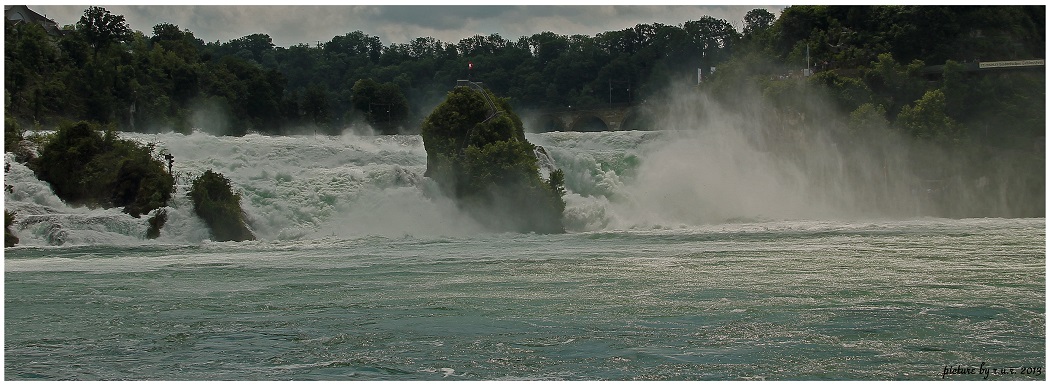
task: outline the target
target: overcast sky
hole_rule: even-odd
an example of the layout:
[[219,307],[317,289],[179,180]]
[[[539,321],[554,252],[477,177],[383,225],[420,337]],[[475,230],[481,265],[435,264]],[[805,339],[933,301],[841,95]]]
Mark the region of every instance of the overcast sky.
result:
[[[255,33],[269,34],[276,46],[286,47],[301,43],[313,45],[356,30],[381,38],[384,45],[392,43],[406,43],[417,37],[429,36],[452,43],[476,34],[486,35],[496,33],[509,40],[546,31],[564,35],[580,34],[589,35],[632,27],[641,23],[658,23],[677,25],[706,15],[725,20],[741,31],[743,15],[753,8],[765,8],[777,15],[785,6],[715,5],[714,4],[644,6],[640,5],[528,5],[524,6],[468,5],[310,5],[306,6],[264,5],[101,5],[115,15],[123,15],[132,29],[151,35],[153,26],[167,22],[191,31],[197,37],[207,42],[224,42]],[[29,5],[31,9],[54,20],[60,25],[75,24],[89,5]]]

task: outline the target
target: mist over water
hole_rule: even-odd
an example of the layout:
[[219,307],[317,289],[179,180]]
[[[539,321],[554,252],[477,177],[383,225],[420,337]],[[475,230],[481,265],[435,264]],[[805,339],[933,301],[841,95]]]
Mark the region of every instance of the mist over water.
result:
[[742,221],[795,219],[843,219],[870,217],[919,215],[917,195],[904,187],[915,182],[915,177],[900,168],[901,160],[892,156],[879,159],[871,154],[871,150],[892,146],[886,138],[859,148],[847,149],[831,137],[833,121],[826,127],[807,127],[798,123],[801,118],[780,112],[756,97],[728,107],[699,91],[686,89],[652,102],[659,118],[655,126],[668,131],[660,143],[649,147],[633,182],[624,189],[631,199],[627,209],[637,220],[649,223],[676,222],[696,224]]
[[[691,225],[747,221],[813,219],[849,220],[930,217],[1043,217],[1044,182],[1024,168],[1006,166],[1021,159],[1011,154],[995,155],[996,160],[977,159],[967,150],[950,151],[934,142],[912,139],[889,127],[849,128],[847,121],[816,93],[809,102],[811,116],[783,110],[754,91],[741,90],[734,100],[717,100],[696,87],[677,87],[659,97],[646,101],[642,108],[652,116],[657,137],[627,151],[637,155],[637,168],[604,180],[617,189],[598,195],[611,200],[605,210],[615,212],[614,227]],[[570,149],[558,155],[576,157]]]
[[571,230],[586,230],[675,227],[736,222],[807,219],[828,219],[839,220],[935,216],[929,192],[922,191],[923,183],[907,166],[905,139],[887,129],[867,137],[851,132],[852,140],[834,137],[843,122],[829,122],[824,126],[803,126],[801,117],[783,113],[756,97],[728,106],[693,88],[681,88],[662,98],[649,99],[644,106],[655,118],[652,132],[556,133],[538,134],[534,142],[546,147],[566,173],[568,190],[566,220]]

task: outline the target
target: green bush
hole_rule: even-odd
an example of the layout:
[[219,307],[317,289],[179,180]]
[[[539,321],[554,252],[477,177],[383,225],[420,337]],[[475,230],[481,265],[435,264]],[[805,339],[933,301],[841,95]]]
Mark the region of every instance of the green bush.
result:
[[167,172],[163,163],[153,157],[153,144],[144,145],[134,141],[121,139],[111,130],[104,133],[93,123],[83,122],[62,126],[41,145],[39,156],[28,164],[40,179],[51,184],[54,193],[69,204],[96,207],[124,207],[124,212],[136,217],[167,205],[174,187],[174,178]]
[[535,147],[525,139],[522,123],[505,100],[499,99],[487,91],[480,91],[458,86],[448,96],[424,121],[421,131],[428,157],[427,176],[433,178],[445,194],[456,199],[461,207],[481,222],[493,229],[503,231],[554,233],[564,232],[562,217],[565,205],[562,199],[564,176],[560,170],[553,172],[550,179],[545,182],[541,180],[534,151]]
[[211,230],[212,236],[215,241],[238,241],[255,240],[254,236],[245,224],[244,213],[240,206],[240,195],[234,193],[229,180],[221,174],[208,169],[205,173],[193,180],[189,194],[194,206],[195,213],[204,220]]
[[897,122],[907,133],[916,138],[926,139],[944,142],[951,142],[958,141],[960,137],[959,125],[945,113],[945,95],[941,89],[927,91],[914,105],[904,106],[897,118]]
[[14,221],[14,215],[6,210],[4,211],[5,227],[5,248],[15,246],[19,242],[19,238],[13,235],[10,228]]

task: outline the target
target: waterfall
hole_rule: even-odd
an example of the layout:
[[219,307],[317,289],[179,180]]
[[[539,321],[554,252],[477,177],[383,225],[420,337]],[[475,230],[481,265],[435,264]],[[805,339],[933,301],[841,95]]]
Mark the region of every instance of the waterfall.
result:
[[[156,240],[145,239],[149,214],[137,219],[121,212],[121,208],[99,209],[71,206],[64,203],[25,165],[14,161],[10,152],[4,157],[11,166],[4,181],[13,188],[5,194],[5,209],[16,214],[12,229],[24,246],[120,244],[198,244],[209,240],[208,230],[194,212],[186,193],[191,179],[210,169],[230,178],[259,242],[329,238],[432,236],[464,236],[487,231],[436,190],[425,176],[426,154],[420,135],[267,136],[255,134],[233,137],[196,132],[188,135],[123,133],[122,138],[155,144],[158,152],[173,154],[178,191],[165,209],[169,219]],[[684,227],[729,222],[750,222],[787,219],[851,219],[876,216],[916,216],[911,209],[921,204],[911,175],[897,171],[897,178],[886,179],[886,164],[873,162],[860,153],[842,151],[818,135],[785,146],[762,144],[749,134],[749,122],[687,120],[661,125],[664,130],[648,131],[527,133],[534,145],[543,178],[558,168],[565,172],[566,204],[563,221],[568,232]]]

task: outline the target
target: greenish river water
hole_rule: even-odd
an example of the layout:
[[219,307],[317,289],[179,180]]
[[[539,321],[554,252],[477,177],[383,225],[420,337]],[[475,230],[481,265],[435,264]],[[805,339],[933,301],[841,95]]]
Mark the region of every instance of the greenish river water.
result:
[[734,380],[738,379],[959,380],[984,378],[984,374],[943,375],[955,367],[1014,370],[993,379],[1045,379],[1045,219],[922,220],[855,223],[801,221],[731,224],[665,230],[585,232],[562,235],[489,234],[471,237],[324,239],[183,245],[36,247],[8,250],[5,259],[5,379],[150,380],[462,380]]

